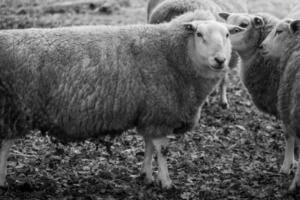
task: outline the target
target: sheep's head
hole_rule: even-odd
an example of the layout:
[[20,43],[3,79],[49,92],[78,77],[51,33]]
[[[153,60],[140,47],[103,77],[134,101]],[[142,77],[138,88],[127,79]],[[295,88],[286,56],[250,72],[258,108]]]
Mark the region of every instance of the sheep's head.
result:
[[255,15],[244,13],[219,13],[219,16],[225,20],[229,24],[239,26],[245,29],[245,31],[240,32],[232,36],[231,40],[233,49],[237,51],[241,54],[245,52],[249,52],[258,50],[259,46],[266,36],[271,30],[277,21],[277,19],[268,15]]
[[285,49],[289,46],[289,44],[294,42],[295,41],[295,37],[299,37],[300,35],[300,20],[285,19],[281,21],[277,23],[277,24],[263,42],[261,46],[263,54],[264,54],[271,57],[277,58],[281,57],[285,53]]
[[184,26],[185,30],[190,32],[193,35],[189,41],[188,47],[189,55],[194,64],[198,66],[205,66],[206,70],[210,70],[210,72],[217,72],[226,70],[230,59],[231,53],[231,46],[230,37],[231,33],[235,33],[244,30],[237,26],[233,26],[222,23],[212,20],[208,20],[206,21],[196,21],[185,23]]

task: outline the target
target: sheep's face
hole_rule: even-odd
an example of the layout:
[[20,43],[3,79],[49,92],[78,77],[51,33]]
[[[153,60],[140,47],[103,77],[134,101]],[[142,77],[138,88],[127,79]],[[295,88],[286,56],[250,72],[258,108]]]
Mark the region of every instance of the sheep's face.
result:
[[235,26],[230,26],[230,27],[225,24],[214,21],[207,20],[209,21],[196,21],[188,23],[184,25],[186,30],[191,32],[193,34],[192,38],[189,42],[189,54],[192,61],[198,66],[204,66],[208,69],[215,72],[226,70],[231,54],[231,48],[230,35],[231,29],[241,29]]
[[300,35],[300,20],[296,20],[286,19],[281,21],[280,21],[270,33],[267,37],[263,42],[261,46],[262,52],[264,55],[276,58],[282,57],[284,53],[286,48],[289,44],[289,43],[293,41],[295,36]]
[[262,34],[260,29],[265,25],[264,21],[262,17],[249,14],[239,13],[219,13],[219,16],[222,18],[229,24],[235,25],[241,27],[245,29],[244,31],[234,34],[231,38],[233,50],[235,50],[239,52],[240,53],[245,52],[249,52],[249,50],[255,50],[259,45],[260,39],[261,41]]

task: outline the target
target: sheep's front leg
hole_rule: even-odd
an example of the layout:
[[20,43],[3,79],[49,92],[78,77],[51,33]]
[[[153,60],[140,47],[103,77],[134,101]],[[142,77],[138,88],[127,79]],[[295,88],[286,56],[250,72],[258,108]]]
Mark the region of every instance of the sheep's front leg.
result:
[[168,146],[167,148],[168,143],[168,139],[165,137],[160,137],[162,138],[158,138],[152,139],[152,140],[154,147],[157,152],[158,168],[158,178],[160,182],[162,187],[167,189],[171,188],[172,184],[172,182],[169,176],[166,158],[165,158],[168,152]]
[[225,109],[229,108],[229,105],[227,97],[227,91],[228,77],[228,73],[226,73],[222,79],[219,86],[220,96],[221,101],[220,104],[223,109]]
[[0,155],[0,187],[5,187],[6,185],[7,165],[7,160],[9,153],[10,147],[12,146],[13,142],[13,140],[3,140],[1,144]]
[[288,132],[286,135],[285,141],[286,145],[285,148],[285,152],[283,164],[281,167],[280,172],[286,174],[290,174],[292,168],[296,165],[296,161],[294,159],[294,148],[295,140],[294,136],[288,135]]
[[152,156],[154,151],[154,147],[151,139],[150,138],[145,136],[144,138],[145,144],[145,153],[144,162],[143,164],[141,173],[144,175],[145,175],[145,182],[148,184],[152,183],[154,179],[153,180],[152,169]]

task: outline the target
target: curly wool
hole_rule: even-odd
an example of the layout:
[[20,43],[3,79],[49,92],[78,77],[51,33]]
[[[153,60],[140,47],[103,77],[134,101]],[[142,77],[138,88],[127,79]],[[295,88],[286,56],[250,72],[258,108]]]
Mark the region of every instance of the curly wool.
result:
[[[107,134],[119,134],[128,129],[135,127],[142,129],[153,126],[153,130],[166,127],[172,130],[187,130],[192,127],[200,105],[218,82],[220,78],[208,79],[203,77],[196,67],[192,65],[187,55],[187,44],[191,34],[185,30],[181,24],[177,23],[172,24],[123,26],[119,27],[93,26],[47,29],[10,30],[0,32],[0,131],[0,138],[4,139],[21,137],[34,127],[60,139],[72,140],[103,136]],[[156,131],[157,136],[168,134],[161,131]]]

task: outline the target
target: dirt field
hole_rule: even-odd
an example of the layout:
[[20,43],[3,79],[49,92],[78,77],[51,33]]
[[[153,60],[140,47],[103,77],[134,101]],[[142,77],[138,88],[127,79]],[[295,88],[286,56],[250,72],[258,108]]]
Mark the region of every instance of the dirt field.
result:
[[[286,193],[293,176],[281,175],[279,169],[283,159],[284,140],[280,122],[260,112],[255,108],[243,86],[240,82],[236,72],[232,72],[229,93],[230,109],[224,110],[218,106],[218,96],[211,96],[210,105],[204,108],[201,120],[201,128],[197,131],[188,133],[182,137],[170,137],[170,153],[168,157],[169,169],[172,180],[177,188],[169,191],[162,190],[157,186],[145,186],[139,175],[144,153],[142,138],[132,133],[126,133],[122,137],[114,139],[110,154],[103,145],[97,145],[88,141],[82,143],[64,145],[52,143],[48,137],[41,137],[38,133],[34,133],[23,140],[18,140],[12,150],[8,166],[8,175],[9,189],[0,189],[0,199],[85,199],[98,200],[105,199],[109,200],[120,199],[212,199],[300,199],[300,194],[291,195]],[[79,0],[68,1],[62,0],[1,0],[0,5],[0,29],[39,27],[52,27],[91,24],[119,24],[146,23],[146,0],[106,0],[101,1]],[[296,1],[268,0],[249,0],[250,11],[268,11],[282,18],[294,6]]]

